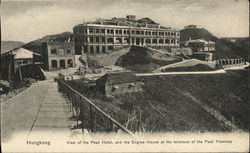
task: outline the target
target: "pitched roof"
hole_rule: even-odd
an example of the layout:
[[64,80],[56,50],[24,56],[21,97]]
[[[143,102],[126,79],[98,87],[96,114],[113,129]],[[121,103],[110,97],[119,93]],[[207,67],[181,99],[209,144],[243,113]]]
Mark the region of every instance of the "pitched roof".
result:
[[141,23],[154,24],[158,24],[151,19],[147,17],[145,18],[139,19],[138,22]]
[[123,72],[119,73],[112,73],[106,74],[97,80],[97,82],[103,82],[103,83],[112,85],[117,84],[131,82],[140,81],[140,78],[136,76],[135,75],[135,74],[131,72]]
[[41,56],[40,54],[32,52],[32,51],[22,48],[16,48],[3,54],[3,56],[9,55],[10,54],[14,55],[14,59],[22,59],[33,58],[33,55]]

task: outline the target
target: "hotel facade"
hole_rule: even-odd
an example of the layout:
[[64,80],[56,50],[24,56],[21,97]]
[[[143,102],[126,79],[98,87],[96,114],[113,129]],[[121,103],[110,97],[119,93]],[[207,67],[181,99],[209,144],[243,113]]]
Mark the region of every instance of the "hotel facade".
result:
[[81,52],[92,54],[100,54],[112,52],[124,48],[134,45],[153,47],[160,47],[165,48],[163,47],[179,46],[180,38],[180,31],[176,29],[168,28],[162,26],[149,18],[144,18],[137,20],[134,15],[127,15],[126,18],[99,19],[93,22],[89,22],[77,25],[73,28],[75,40],[75,46],[76,54],[81,54]]

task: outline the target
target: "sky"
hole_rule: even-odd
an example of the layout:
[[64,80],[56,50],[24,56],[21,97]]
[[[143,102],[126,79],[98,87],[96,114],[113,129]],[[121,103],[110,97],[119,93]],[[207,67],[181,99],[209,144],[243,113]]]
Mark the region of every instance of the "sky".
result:
[[62,33],[69,30],[71,33],[74,26],[83,22],[83,18],[86,21],[92,21],[101,18],[124,17],[127,15],[136,15],[137,19],[145,17],[148,17],[166,27],[182,29],[187,25],[194,24],[201,28],[205,28],[218,37],[244,37],[249,36],[249,7],[248,0],[66,0],[68,1],[58,0],[53,1],[51,0],[44,1],[34,0],[17,0],[19,1],[1,0],[1,40],[7,40],[28,42],[42,37],[46,35]]

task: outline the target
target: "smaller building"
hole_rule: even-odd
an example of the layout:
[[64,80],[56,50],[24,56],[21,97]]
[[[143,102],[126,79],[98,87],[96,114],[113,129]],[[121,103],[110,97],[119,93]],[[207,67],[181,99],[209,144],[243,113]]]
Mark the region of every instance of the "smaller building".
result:
[[192,52],[202,52],[206,51],[210,52],[211,51],[215,51],[215,42],[211,41],[207,41],[203,39],[199,39],[191,40],[191,38],[187,41],[185,41],[183,45],[185,46],[183,47],[188,47],[192,49]]
[[114,73],[106,74],[100,78],[96,80],[96,86],[98,90],[99,91],[103,94],[107,96],[111,96],[121,94],[119,93],[136,92],[142,91],[142,84],[143,84],[140,78],[134,75],[134,73],[128,72],[123,72],[121,73]]
[[44,57],[43,56],[44,69],[49,70],[54,70],[62,68],[75,67],[75,54],[74,43],[72,42],[46,42],[42,44],[42,48]]
[[187,25],[189,26],[185,26],[185,29],[197,29],[197,25]]
[[1,78],[4,79],[8,79],[8,80],[13,78],[13,76],[16,72],[19,67],[22,66],[33,64],[37,64],[40,65],[41,63],[41,55],[39,54],[23,48],[16,48],[14,49],[9,51],[3,54],[1,54],[1,69],[2,73]]

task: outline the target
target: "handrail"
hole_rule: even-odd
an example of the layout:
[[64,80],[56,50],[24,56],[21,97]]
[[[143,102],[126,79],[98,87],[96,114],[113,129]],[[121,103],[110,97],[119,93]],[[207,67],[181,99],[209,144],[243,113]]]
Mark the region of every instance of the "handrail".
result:
[[121,130],[130,135],[133,136],[134,134],[118,122],[109,115],[103,111],[91,101],[87,98],[77,91],[75,90],[70,86],[61,80],[59,78],[58,81],[59,81],[65,85],[74,92],[78,95],[85,100],[92,106],[106,117],[121,129]]

